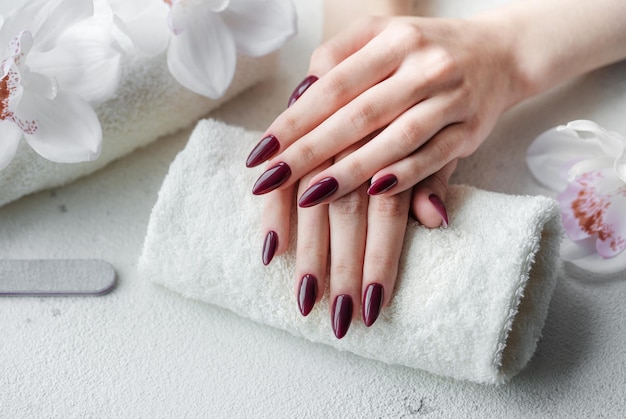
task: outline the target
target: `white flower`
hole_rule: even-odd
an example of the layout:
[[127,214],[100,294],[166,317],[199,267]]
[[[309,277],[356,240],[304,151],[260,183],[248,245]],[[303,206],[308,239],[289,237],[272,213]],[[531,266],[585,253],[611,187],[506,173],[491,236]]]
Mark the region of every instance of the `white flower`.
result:
[[[157,53],[168,45],[167,58],[169,70],[176,80],[191,91],[214,99],[222,96],[232,81],[235,72],[237,52],[254,57],[265,55],[281,47],[286,40],[295,33],[295,11],[291,0],[108,0],[120,28],[141,51]],[[170,26],[164,42],[163,36],[166,25]],[[161,21],[163,26],[160,30],[154,22]]]
[[607,131],[591,121],[580,120],[571,122],[566,126],[561,126],[543,133],[530,146],[527,155],[528,166],[535,177],[546,186],[560,193],[557,197],[560,207],[564,226],[569,239],[564,241],[561,248],[561,257],[588,271],[603,273],[614,273],[626,269],[626,139],[616,133]]
[[97,104],[112,95],[117,85],[119,74],[119,53],[113,47],[110,28],[87,19],[93,15],[93,4],[91,0],[34,0],[22,3],[3,19],[0,34],[0,170],[13,159],[22,136],[35,151],[45,158],[57,162],[76,162],[96,159],[100,152],[102,137],[101,127],[97,117],[89,102]]

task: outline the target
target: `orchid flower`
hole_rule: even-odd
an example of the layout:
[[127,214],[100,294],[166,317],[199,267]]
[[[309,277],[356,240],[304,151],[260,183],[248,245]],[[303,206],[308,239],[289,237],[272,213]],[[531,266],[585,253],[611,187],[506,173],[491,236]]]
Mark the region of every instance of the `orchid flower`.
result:
[[527,163],[532,173],[542,184],[559,193],[557,197],[563,221],[563,225],[568,237],[561,245],[561,257],[588,271],[607,274],[626,270],[626,139],[616,133],[608,131],[591,121],[579,120],[547,131],[539,136],[530,146],[527,153]]
[[113,94],[119,77],[119,52],[113,48],[110,28],[96,24],[89,19],[93,14],[93,0],[32,0],[18,4],[0,23],[0,169],[8,165],[15,155],[22,135],[35,151],[45,158],[57,162],[76,162],[96,159],[100,152],[102,137],[100,124],[91,104],[98,104]]
[[[222,96],[232,81],[235,71],[237,53],[255,57],[265,55],[279,48],[295,31],[295,11],[291,0],[108,0],[119,28],[128,36],[138,49],[148,53],[157,53],[167,47],[167,61],[170,72],[177,81],[191,91],[215,99]],[[162,22],[162,28],[156,27],[155,22]],[[167,30],[165,39],[163,30]]]

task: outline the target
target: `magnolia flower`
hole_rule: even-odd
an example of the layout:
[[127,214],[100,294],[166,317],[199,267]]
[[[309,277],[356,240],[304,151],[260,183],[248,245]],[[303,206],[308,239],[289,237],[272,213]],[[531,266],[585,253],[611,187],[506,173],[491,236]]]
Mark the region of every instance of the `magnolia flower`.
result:
[[559,193],[557,197],[562,215],[563,224],[569,240],[564,241],[561,248],[561,257],[588,271],[603,273],[616,273],[626,268],[626,139],[616,133],[607,131],[591,121],[579,120],[550,130],[540,135],[528,149],[527,158],[528,166],[535,177],[546,186]]
[[[96,104],[104,100],[114,92],[118,78],[119,54],[113,47],[109,29],[87,19],[94,14],[92,0],[30,0],[15,8],[3,19],[0,34],[0,169],[4,168],[13,158],[22,136],[35,151],[45,158],[57,162],[75,162],[95,159],[100,154],[102,135],[101,128],[97,117],[89,102]],[[6,7],[5,1],[0,6]]]
[[[178,82],[193,92],[215,99],[221,97],[232,81],[235,71],[237,53],[255,57],[265,55],[279,48],[295,31],[295,13],[291,0],[108,0],[119,27],[141,51],[155,54],[167,46],[167,61],[170,72]],[[160,29],[155,22],[162,22]]]

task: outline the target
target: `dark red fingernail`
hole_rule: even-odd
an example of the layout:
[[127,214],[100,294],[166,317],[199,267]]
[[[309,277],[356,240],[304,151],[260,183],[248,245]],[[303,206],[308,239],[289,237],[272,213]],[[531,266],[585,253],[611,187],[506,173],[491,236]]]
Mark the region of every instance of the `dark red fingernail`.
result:
[[250,153],[248,157],[246,162],[246,166],[250,168],[257,166],[271,157],[279,150],[280,144],[277,138],[273,135],[269,135],[262,139],[253,149]]
[[300,82],[291,95],[288,102],[288,108],[295,103],[306,90],[314,83],[318,80],[318,76],[310,75]]
[[370,195],[376,195],[381,194],[388,191],[396,185],[397,185],[398,181],[397,177],[392,174],[387,174],[374,181],[370,186],[366,192]]
[[336,179],[332,177],[327,177],[308,188],[302,195],[298,203],[300,207],[307,208],[318,204],[323,201],[337,191],[338,187],[338,183]]
[[288,164],[280,162],[263,173],[258,179],[252,189],[253,194],[260,195],[267,193],[277,188],[286,181],[287,181],[291,174],[291,170]]
[[310,274],[305,274],[302,278],[300,282],[298,297],[298,304],[300,311],[303,316],[307,316],[311,311],[315,303],[317,295],[317,281],[316,277]]
[[364,296],[362,305],[364,322],[367,327],[370,327],[375,322],[379,315],[382,307],[384,292],[383,285],[376,283],[371,283],[366,289]]
[[448,217],[447,212],[445,206],[443,202],[437,195],[433,194],[431,194],[430,196],[429,194],[429,199],[432,204],[441,217],[442,219],[442,227],[447,228],[449,223],[448,222]]
[[339,339],[343,338],[346,334],[350,326],[353,313],[353,305],[352,298],[348,295],[338,295],[334,300],[332,312],[332,325],[335,336]]
[[263,246],[262,257],[262,261],[265,266],[269,265],[275,254],[278,244],[278,234],[274,231],[269,231],[265,238]]

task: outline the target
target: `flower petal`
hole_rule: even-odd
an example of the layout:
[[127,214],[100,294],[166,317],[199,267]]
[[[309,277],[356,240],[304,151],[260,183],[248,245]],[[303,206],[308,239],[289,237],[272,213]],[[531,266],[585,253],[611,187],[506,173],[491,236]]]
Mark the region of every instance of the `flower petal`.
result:
[[31,147],[43,157],[54,162],[67,163],[93,160],[99,156],[101,148],[102,136],[100,124],[94,111],[86,102],[74,94],[61,92],[52,100],[29,89],[25,90],[15,115],[24,125],[23,131],[26,139]]
[[96,18],[89,18],[78,24],[74,25],[60,36],[55,47],[47,52],[39,53],[33,52],[29,57],[29,65],[33,71],[40,72],[55,78],[61,90],[75,93],[85,100],[95,105],[99,104],[108,99],[115,93],[120,77],[120,66],[121,54],[114,46],[114,41],[111,34],[112,22]]
[[170,37],[170,33],[167,23],[169,8],[164,1],[144,0],[110,0],[112,11],[117,16],[115,20],[119,28],[131,41],[139,51],[146,55],[151,56],[157,55],[166,49]]
[[573,259],[567,261],[589,272],[601,274],[614,274],[626,270],[626,252],[623,252],[616,256],[608,259],[604,258],[597,253],[593,252],[592,254]]
[[222,14],[222,18],[233,34],[238,52],[251,56],[262,56],[278,49],[292,36],[296,33],[296,14],[292,2],[288,0],[268,0],[264,1],[254,0],[232,0],[229,7]]
[[0,40],[4,39],[5,34],[11,36],[28,29],[33,34],[34,42],[38,50],[44,51],[53,47],[59,35],[69,27],[93,14],[93,0],[30,0],[12,11],[10,15],[6,17],[0,36]]
[[15,156],[20,140],[22,136],[22,132],[16,124],[10,121],[0,121],[0,170],[4,169],[11,161]]
[[604,154],[595,142],[581,141],[574,130],[559,128],[553,128],[539,135],[528,148],[526,157],[528,166],[531,172],[540,183],[555,191],[562,191],[567,187],[568,173],[571,166],[580,161],[592,158],[605,158]]
[[609,196],[610,204],[605,211],[603,223],[605,227],[596,244],[597,251],[602,256],[606,258],[611,258],[626,250],[626,185],[622,184],[620,188],[616,190]]
[[202,95],[215,99],[222,96],[230,84],[234,75],[236,63],[236,48],[232,35],[219,16],[203,5],[193,7],[182,7],[180,2],[172,6],[172,18],[175,26],[182,28],[180,33],[172,37],[168,51],[167,61],[170,71],[177,81],[190,90]]

